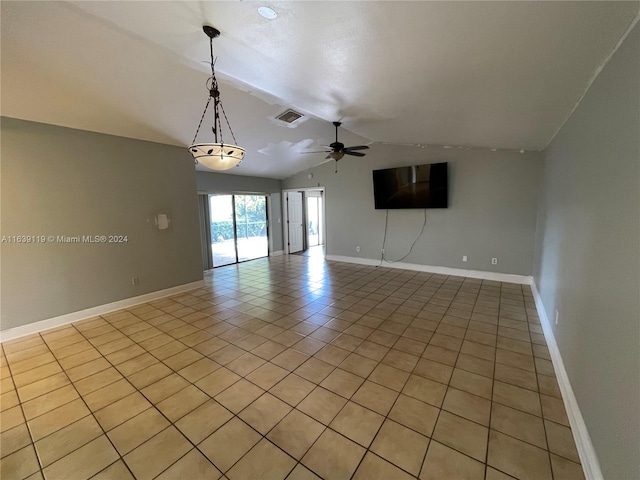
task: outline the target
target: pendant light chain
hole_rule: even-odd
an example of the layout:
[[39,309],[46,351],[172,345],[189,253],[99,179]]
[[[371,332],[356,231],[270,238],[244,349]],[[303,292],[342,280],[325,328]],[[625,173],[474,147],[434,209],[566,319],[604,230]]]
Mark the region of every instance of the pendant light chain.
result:
[[237,146],[237,141],[228,119],[226,113],[222,104],[220,102],[220,107],[224,116],[225,119],[228,127],[233,139],[235,145],[236,144]]
[[218,108],[221,109],[228,128],[232,136],[234,143],[237,144],[237,141],[221,101],[219,99],[219,93],[217,80],[215,76],[215,72],[214,68],[215,62],[213,51],[213,39],[210,37],[210,54],[211,76],[209,80],[211,81],[210,94],[206,104],[194,137],[191,143],[195,144],[196,139],[209,106],[212,98],[214,98],[214,114],[213,131],[216,144],[218,141],[218,132],[220,139],[220,143],[224,145],[222,127],[218,110]]
[[220,136],[220,142],[223,146],[225,141],[223,141],[218,108],[220,104],[219,90],[217,80],[215,76],[215,62],[213,48],[213,38],[210,37],[210,55],[211,75],[210,98],[214,97],[214,116],[212,130],[214,134],[214,139],[215,143],[218,143],[218,132]]
[[211,100],[211,97],[209,97],[206,104],[204,111],[202,115],[199,123],[194,137],[191,143],[192,145],[195,144],[196,139],[207,111]]
[[[196,162],[212,170],[226,170],[238,166],[244,158],[246,151],[243,147],[230,143],[225,145],[223,137],[223,126],[222,115],[233,140],[237,143],[236,139],[220,97],[219,85],[215,73],[215,66],[216,60],[213,49],[213,39],[221,35],[219,30],[209,25],[203,25],[203,31],[209,37],[210,47],[210,60],[211,74],[206,83],[206,87],[209,93],[205,107],[197,127],[192,143],[188,148]],[[211,127],[214,138],[213,142],[196,143],[199,133],[210,106],[213,111],[213,123]]]
[[[218,105],[222,111],[224,117],[235,144],[237,145],[237,141],[234,134],[227,116],[221,101],[219,99],[216,103],[216,118],[218,122],[218,128],[220,132],[220,143],[224,143],[222,139],[222,129],[220,124],[220,120],[217,107]],[[213,39],[210,38],[210,49],[212,72],[212,78],[215,85],[216,92],[218,91],[217,80],[215,77],[214,69],[214,65],[213,44]]]

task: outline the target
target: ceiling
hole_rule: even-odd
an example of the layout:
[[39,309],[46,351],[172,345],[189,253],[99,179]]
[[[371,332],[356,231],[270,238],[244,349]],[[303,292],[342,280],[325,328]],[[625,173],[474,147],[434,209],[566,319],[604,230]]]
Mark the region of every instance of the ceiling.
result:
[[[209,44],[200,26],[208,22],[223,32],[214,44],[223,103],[239,143],[248,150],[244,162],[229,173],[283,178],[322,162],[324,154],[301,154],[333,141],[333,119],[345,122],[339,139],[347,145],[382,142],[535,150],[544,148],[578,102],[592,78],[639,12],[639,2],[582,1],[482,2],[351,1],[333,2],[295,1],[140,1],[42,2],[1,1],[2,115],[184,147],[190,145],[208,95],[205,85],[208,74]],[[306,114],[296,127],[283,126],[273,118],[289,107]],[[256,9],[261,5],[271,6],[279,15],[274,21],[261,18]],[[205,127],[197,139],[207,141],[211,131]]]

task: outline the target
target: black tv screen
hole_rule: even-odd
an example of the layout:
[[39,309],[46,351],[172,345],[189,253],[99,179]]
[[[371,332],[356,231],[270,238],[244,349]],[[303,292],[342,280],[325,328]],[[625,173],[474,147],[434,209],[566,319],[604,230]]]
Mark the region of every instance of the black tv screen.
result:
[[373,170],[375,209],[444,208],[448,208],[448,163],[438,163],[378,170]]

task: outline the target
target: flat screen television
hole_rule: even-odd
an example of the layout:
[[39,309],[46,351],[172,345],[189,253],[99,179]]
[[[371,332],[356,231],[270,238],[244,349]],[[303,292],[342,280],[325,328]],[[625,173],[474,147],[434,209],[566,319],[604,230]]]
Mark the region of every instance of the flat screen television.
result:
[[448,208],[448,166],[447,162],[438,163],[378,170],[373,170],[375,209]]

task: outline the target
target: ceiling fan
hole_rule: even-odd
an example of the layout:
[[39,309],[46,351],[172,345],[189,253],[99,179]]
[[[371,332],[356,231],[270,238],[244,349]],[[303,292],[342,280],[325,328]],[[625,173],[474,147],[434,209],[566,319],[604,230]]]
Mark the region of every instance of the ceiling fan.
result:
[[341,122],[332,122],[336,130],[336,141],[328,145],[321,146],[329,150],[310,152],[303,152],[306,153],[329,153],[325,159],[329,159],[331,158],[337,161],[343,158],[344,155],[350,155],[360,157],[366,156],[357,150],[365,150],[370,148],[365,145],[347,147],[338,140],[338,129],[341,125]]

